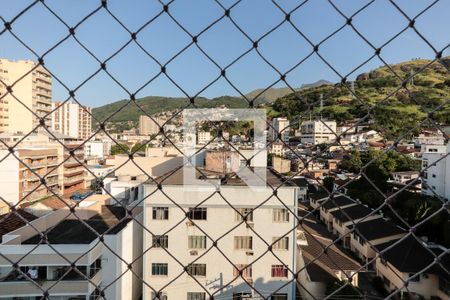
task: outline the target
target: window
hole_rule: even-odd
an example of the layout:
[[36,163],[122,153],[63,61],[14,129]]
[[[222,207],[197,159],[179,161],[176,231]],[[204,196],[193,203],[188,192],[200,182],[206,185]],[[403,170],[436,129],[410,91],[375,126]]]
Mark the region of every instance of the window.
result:
[[247,279],[248,278],[252,278],[252,266],[247,264],[238,264],[233,267],[233,276],[236,277],[240,276],[240,271],[242,271],[242,277]]
[[187,268],[187,273],[193,276],[206,276],[206,264],[189,264]]
[[207,220],[207,209],[205,208],[198,207],[194,208],[189,208],[188,214],[188,218],[194,220]]
[[272,277],[288,277],[288,268],[283,265],[272,265],[271,269],[271,273]]
[[191,249],[206,249],[206,236],[188,236],[188,248]]
[[164,275],[164,276],[168,275],[168,264],[166,263],[152,263],[152,275]]
[[234,248],[237,250],[243,249],[247,250],[251,250],[252,248],[252,237],[250,236],[235,236],[234,239]]
[[275,295],[274,293],[271,297],[271,300],[287,300],[288,298],[287,294],[276,293]]
[[166,300],[168,299],[167,294],[166,292],[161,292],[158,294],[152,291],[151,294],[151,300]]
[[289,212],[287,209],[283,208],[276,208],[278,209],[273,209],[273,221],[276,222],[288,222],[289,220]]
[[158,248],[168,248],[168,236],[166,235],[154,235],[152,239],[152,243],[153,247]]
[[167,207],[153,207],[152,212],[152,216],[154,220],[168,220],[169,216],[169,208]]
[[274,237],[273,239],[273,243],[274,243],[272,247],[273,250],[289,250],[289,237],[284,237],[280,239],[279,237]]
[[188,292],[187,295],[187,300],[205,300],[206,298],[206,293],[202,292]]
[[253,213],[252,208],[238,208],[236,212],[235,213],[235,221],[239,222],[243,221],[243,217],[245,216],[247,217],[247,221],[252,222],[253,220]]

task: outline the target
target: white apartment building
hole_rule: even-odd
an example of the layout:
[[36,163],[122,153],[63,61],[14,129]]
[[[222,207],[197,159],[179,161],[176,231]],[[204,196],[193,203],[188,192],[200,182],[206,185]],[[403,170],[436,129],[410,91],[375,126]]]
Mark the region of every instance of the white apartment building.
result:
[[[96,234],[90,230],[78,219],[69,213],[67,209],[60,209],[49,213],[37,219],[30,218],[29,222],[40,232],[46,232],[48,241],[52,247],[44,243],[40,245],[40,235],[29,225],[20,224],[20,228],[14,224],[6,224],[13,230],[3,235],[0,245],[0,251],[3,255],[0,259],[0,299],[41,299],[43,295],[43,290],[48,290],[48,298],[59,300],[80,299],[103,299],[100,295],[100,290],[104,289],[104,299],[131,300],[138,299],[142,291],[142,281],[137,277],[142,275],[142,260],[138,258],[142,253],[142,227],[130,218],[125,218],[125,208],[105,205],[105,196],[95,195],[82,203],[76,210],[77,217],[81,219],[93,229],[103,236],[104,242],[100,242]],[[138,220],[142,221],[142,209],[135,209],[132,216]],[[17,262],[21,272],[13,268],[9,260]],[[33,283],[22,274],[25,273],[37,283]],[[73,261],[79,272],[70,268]],[[130,263],[136,276],[127,268]]]
[[450,143],[446,145],[422,145],[421,149],[422,159],[422,168],[424,169],[428,167],[422,178],[422,193],[426,195],[433,196],[438,195],[445,198],[450,199]]
[[[273,196],[272,189],[268,187],[256,192],[247,186],[238,178],[231,178],[221,184],[221,194],[239,213],[223,200],[219,194],[203,190],[197,186],[183,186],[183,172],[179,171],[160,178],[163,192],[157,188],[157,184],[147,183],[144,188],[144,195],[150,195],[144,205],[144,224],[154,235],[144,231],[144,259],[143,277],[153,288],[162,293],[162,299],[191,300],[206,300],[212,295],[217,299],[260,299],[260,296],[250,286],[262,293],[264,298],[277,291],[270,299],[295,299],[296,285],[291,270],[295,273],[296,259],[296,220],[293,215],[297,207],[297,186],[282,186],[278,191],[279,200]],[[268,172],[267,177],[269,184],[278,186],[281,182],[274,173]],[[155,295],[153,290],[144,286],[143,299],[148,300]],[[215,171],[208,174],[209,180],[219,183],[221,179]],[[279,259],[267,251],[269,243],[274,251]],[[292,210],[291,214],[282,203]],[[177,258],[181,265],[170,256]],[[176,206],[170,199],[176,200]],[[186,273],[182,265],[187,266]],[[242,278],[238,275],[242,269]],[[247,222],[242,222],[245,215]],[[261,238],[256,235],[253,230],[259,234]]]
[[39,118],[44,117],[46,126],[51,128],[51,116],[49,114],[52,108],[51,104],[52,94],[52,78],[49,72],[41,66],[36,67],[36,63],[29,60],[23,60],[13,61],[0,58],[0,79],[7,85],[14,85],[12,88],[12,93],[7,94],[7,87],[0,82],[0,132],[21,133],[28,133],[39,124]]
[[91,108],[86,106],[80,106],[76,101],[70,100],[64,103],[60,102],[56,102],[52,103],[52,109],[56,109],[52,114],[52,130],[59,133],[69,136],[73,138],[81,139],[85,140],[90,138],[92,126],[91,114]]
[[279,117],[280,118],[276,118],[272,119],[272,126],[269,130],[271,139],[273,141],[279,140],[278,135],[281,134],[281,140],[285,142],[289,142],[290,128],[289,126],[290,124],[288,119]]
[[336,121],[318,120],[310,120],[304,122],[300,125],[301,141],[302,144],[311,144],[313,145],[325,143],[333,143],[336,139]]
[[197,143],[200,144],[206,144],[210,142],[211,140],[211,133],[208,131],[198,131],[197,134]]
[[89,141],[85,143],[84,148],[85,154],[84,152],[85,157],[94,157],[102,159],[110,155],[112,145],[112,141],[102,140],[104,141]]

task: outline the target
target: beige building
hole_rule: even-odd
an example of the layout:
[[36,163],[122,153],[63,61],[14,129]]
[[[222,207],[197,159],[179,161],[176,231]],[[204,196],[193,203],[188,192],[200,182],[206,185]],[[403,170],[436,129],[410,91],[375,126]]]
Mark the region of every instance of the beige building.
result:
[[[28,202],[37,200],[49,196],[53,195],[52,191],[57,194],[59,193],[58,150],[55,148],[32,147],[28,148],[17,149],[14,153],[23,163],[22,163],[12,155],[9,155],[9,150],[0,150],[0,196],[11,205],[15,205],[20,201]],[[45,178],[45,185],[40,182],[38,175]]]
[[37,66],[35,62],[27,60],[12,61],[5,59],[0,59],[0,79],[7,85],[12,85],[12,94],[7,92],[7,87],[0,82],[0,132],[17,132],[28,133],[39,124],[39,117],[45,118],[45,123],[47,127],[51,127],[51,116],[48,114],[51,113],[52,85],[52,79],[50,73],[41,66]]
[[[377,251],[383,251],[383,255],[376,258],[376,273],[381,279],[386,289],[390,292],[400,290],[399,296],[403,299],[433,299],[450,300],[450,276],[448,272],[448,266],[450,266],[450,254],[445,254],[446,248],[435,244],[428,244],[411,235],[400,241],[392,241],[376,246]],[[440,264],[435,263],[435,256],[440,256]],[[408,280],[408,286],[404,285]],[[440,266],[445,266],[446,270]]]
[[139,118],[139,134],[144,135],[154,135],[159,133],[160,132],[160,128],[159,126],[163,125],[165,121],[164,119],[160,118],[153,117],[154,121],[149,117],[145,115],[141,115]]
[[64,103],[60,102],[54,102],[52,105],[52,109],[56,110],[52,114],[52,130],[59,133],[69,136],[73,138],[86,140],[90,138],[92,127],[91,108],[86,106],[82,106],[74,101],[69,101]]

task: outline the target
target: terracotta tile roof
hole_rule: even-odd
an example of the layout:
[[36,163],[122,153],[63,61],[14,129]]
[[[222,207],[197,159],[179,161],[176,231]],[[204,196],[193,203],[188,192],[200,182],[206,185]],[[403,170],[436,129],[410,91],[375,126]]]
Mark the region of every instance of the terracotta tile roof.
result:
[[32,221],[36,219],[37,219],[37,217],[21,209],[16,211],[16,213],[12,212],[0,216],[0,241],[2,236],[8,233],[26,225],[26,222],[21,218],[16,214],[18,214],[28,221]]
[[[22,208],[26,208],[38,203],[46,206],[54,210],[70,207],[75,206],[76,203],[72,200],[61,197],[61,199],[55,196],[50,197],[40,201],[24,203],[21,207]],[[68,204],[66,206],[65,202],[66,203]]]

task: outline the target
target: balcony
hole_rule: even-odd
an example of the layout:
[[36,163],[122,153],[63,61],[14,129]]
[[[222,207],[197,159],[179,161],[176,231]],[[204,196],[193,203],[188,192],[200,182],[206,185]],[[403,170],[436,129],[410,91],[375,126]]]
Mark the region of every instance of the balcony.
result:
[[[101,282],[102,276],[100,267],[93,273],[89,270],[89,276],[84,277],[75,271],[71,271],[63,277],[68,267],[38,267],[36,279],[34,279],[35,283],[30,282],[22,274],[15,270],[10,272],[7,276],[0,280],[0,288],[2,296],[16,296],[19,290],[21,295],[28,295],[32,296],[37,295],[42,295],[42,290],[50,290],[50,294],[83,295],[88,295],[93,285],[99,285]],[[78,267],[82,274],[86,274],[86,267]],[[91,284],[87,279],[88,277],[93,284]],[[28,267],[21,267],[22,270]],[[35,285],[38,284],[41,288]]]

